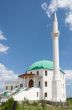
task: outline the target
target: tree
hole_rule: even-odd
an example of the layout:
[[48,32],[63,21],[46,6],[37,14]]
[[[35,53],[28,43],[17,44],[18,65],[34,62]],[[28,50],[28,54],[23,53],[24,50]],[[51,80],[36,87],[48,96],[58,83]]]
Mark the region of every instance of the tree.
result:
[[15,102],[13,98],[9,98],[6,102],[1,105],[2,110],[17,110],[17,106],[18,106],[17,102]]
[[46,101],[44,100],[41,101],[42,109],[45,110],[46,105]]
[[16,101],[14,101],[13,105],[13,109],[11,110],[18,110],[19,106],[18,102]]
[[25,103],[26,102],[22,101],[23,109],[24,110],[24,107]]

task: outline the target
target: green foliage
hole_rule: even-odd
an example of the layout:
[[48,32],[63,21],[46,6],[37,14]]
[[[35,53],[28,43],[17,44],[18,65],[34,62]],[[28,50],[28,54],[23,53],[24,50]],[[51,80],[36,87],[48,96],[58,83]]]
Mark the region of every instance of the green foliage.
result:
[[30,100],[26,100],[25,102],[28,106],[30,104],[29,101]]
[[18,104],[18,102],[14,101],[13,98],[10,98],[9,100],[4,103],[2,103],[0,110],[72,110],[72,98],[68,98],[67,100],[67,104],[68,102],[69,106],[64,105],[66,106],[60,106],[62,105],[58,106],[54,106],[49,104],[47,104],[45,100],[39,101],[41,102],[35,102],[34,100],[33,104],[29,103],[29,101],[26,101],[28,100],[21,102],[23,103]]
[[42,109],[45,110],[46,108],[46,101],[44,100],[41,101]]
[[22,101],[22,105],[23,109],[24,110],[25,102],[26,101]]
[[37,106],[38,104],[38,103],[34,101],[32,104],[33,106]]
[[15,102],[13,98],[11,98],[4,103],[2,103],[1,108],[1,110],[18,110],[18,103],[16,101]]
[[19,106],[18,102],[16,101],[14,101],[13,106],[13,110],[18,110]]
[[67,102],[68,106],[72,107],[72,98],[70,97],[71,98],[67,98]]
[[10,99],[1,105],[1,109],[4,110],[14,110],[12,109],[13,107],[14,99],[12,98],[10,98]]

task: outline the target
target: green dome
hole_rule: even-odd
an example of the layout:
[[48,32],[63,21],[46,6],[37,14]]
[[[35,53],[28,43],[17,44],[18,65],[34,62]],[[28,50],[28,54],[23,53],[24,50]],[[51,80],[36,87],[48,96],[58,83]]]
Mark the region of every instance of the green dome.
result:
[[53,69],[53,62],[51,61],[45,60],[41,60],[43,61],[38,61],[31,65],[27,70],[28,71],[39,69],[49,69],[49,70]]

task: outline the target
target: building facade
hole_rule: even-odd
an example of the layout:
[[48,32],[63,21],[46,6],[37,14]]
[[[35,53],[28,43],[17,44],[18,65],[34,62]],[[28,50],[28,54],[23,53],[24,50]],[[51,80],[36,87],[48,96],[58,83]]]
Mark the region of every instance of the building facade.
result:
[[18,88],[18,84],[19,86],[18,81],[8,81],[10,82],[6,82],[5,85],[5,90],[11,91],[17,88]]
[[[42,100],[44,99],[49,101],[53,101],[53,94],[52,94],[54,90],[53,89],[53,84],[52,86],[53,82],[52,84],[53,80],[53,62],[45,60],[41,60],[43,61],[39,61],[30,66],[28,70],[27,69],[27,73],[23,74],[19,76],[18,75],[19,86],[20,88],[24,88],[24,91],[23,91],[18,94],[14,95],[14,98],[17,100],[19,98],[19,100],[27,99],[28,100]],[[60,71],[60,78],[61,84],[60,82],[61,86],[60,84],[61,88],[61,90],[59,88],[60,93],[61,92],[61,96],[58,98],[61,98],[57,101],[62,101],[62,102],[66,101],[66,95],[65,80],[65,74],[61,69]],[[23,92],[23,97],[21,97],[21,96]],[[20,95],[20,99],[19,96],[19,94]],[[34,93],[34,97],[33,95]],[[30,92],[32,93],[29,93]]]
[[39,100],[43,100],[43,99],[48,101],[57,102],[65,102],[66,100],[66,89],[65,84],[66,86],[65,81],[65,74],[61,69],[59,65],[59,37],[58,22],[57,17],[55,12],[53,26],[52,38],[53,36],[53,63],[52,61],[44,60],[43,60],[36,62],[29,67],[26,71],[27,72],[18,76],[18,85],[16,89],[14,90],[16,91],[13,90],[10,96],[11,96],[15,99],[14,100],[18,101],[22,101],[26,99],[27,100],[33,100],[31,101],[36,100],[36,101]]

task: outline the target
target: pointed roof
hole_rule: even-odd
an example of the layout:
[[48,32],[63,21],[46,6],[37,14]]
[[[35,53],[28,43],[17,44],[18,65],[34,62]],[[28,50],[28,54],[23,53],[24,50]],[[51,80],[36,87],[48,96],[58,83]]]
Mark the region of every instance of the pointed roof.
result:
[[57,21],[57,15],[55,11],[54,20],[55,21]]
[[59,32],[58,29],[58,22],[56,12],[55,12],[54,16],[53,27],[53,33],[58,33]]

